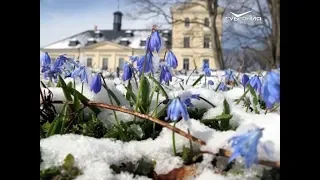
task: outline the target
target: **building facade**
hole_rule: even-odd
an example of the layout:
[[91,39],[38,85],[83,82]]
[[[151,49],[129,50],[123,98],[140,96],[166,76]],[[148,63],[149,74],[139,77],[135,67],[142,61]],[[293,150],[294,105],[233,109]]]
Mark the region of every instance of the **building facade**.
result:
[[[92,30],[88,30],[43,47],[40,50],[44,52],[48,52],[53,60],[61,54],[67,54],[68,58],[80,57],[82,56],[87,58],[86,65],[91,68],[111,71],[115,71],[118,66],[121,70],[124,62],[129,56],[136,55],[143,55],[145,51],[146,38],[150,35],[152,29],[129,29],[125,30],[121,29],[122,21],[122,13],[118,11],[114,13],[114,21],[112,30],[100,30],[96,25]],[[195,4],[183,4],[171,8],[171,12],[173,16],[173,20],[178,22],[172,24],[172,29],[158,29],[163,41],[164,47],[159,54],[159,58],[163,58],[166,48],[171,49],[177,57],[179,63],[177,70],[192,70],[195,66],[200,67],[204,61],[208,61],[211,68],[216,68],[211,47],[210,36],[210,30],[207,26],[210,24],[207,11],[203,6]],[[222,28],[221,21],[223,17],[220,17],[218,22],[218,26],[221,33]],[[203,21],[203,26],[192,22],[196,21]]]

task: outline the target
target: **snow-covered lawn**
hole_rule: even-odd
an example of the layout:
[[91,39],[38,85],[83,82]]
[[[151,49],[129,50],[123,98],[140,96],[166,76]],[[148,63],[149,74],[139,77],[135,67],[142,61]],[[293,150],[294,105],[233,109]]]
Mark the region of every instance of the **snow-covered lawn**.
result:
[[[74,156],[76,165],[84,173],[76,178],[79,180],[115,180],[150,179],[145,176],[134,176],[126,172],[116,173],[109,166],[113,164],[118,165],[123,162],[136,162],[144,157],[156,162],[154,171],[158,174],[167,174],[172,170],[183,166],[183,159],[174,155],[172,149],[172,131],[164,127],[159,136],[153,140],[150,138],[145,140],[124,142],[108,138],[103,138],[99,139],[75,134],[54,135],[40,140],[41,153],[43,161],[40,166],[40,169],[61,165],[64,159],[69,153]],[[205,125],[198,119],[181,120],[175,126],[184,131],[190,130],[190,134],[206,142],[206,146],[201,146],[193,142],[193,148],[211,152],[215,154],[222,148],[233,151],[228,145],[228,141],[231,137],[245,133],[249,130],[257,127],[264,128],[262,137],[258,149],[258,155],[259,159],[272,161],[280,161],[280,112],[279,108],[273,112],[266,113],[258,106],[259,115],[254,111],[246,110],[242,102],[236,104],[234,99],[238,99],[244,94],[244,90],[241,85],[234,87],[227,91],[215,91],[224,74],[224,71],[217,71],[212,73],[212,77],[206,77],[206,80],[212,80],[214,85],[205,84],[204,76],[197,85],[192,86],[193,82],[199,78],[199,76],[191,76],[187,85],[185,83],[188,76],[181,75],[175,76],[169,86],[163,86],[170,99],[187,92],[199,95],[217,107],[214,108],[203,100],[192,99],[192,104],[197,108],[203,108],[207,109],[203,114],[202,119],[212,119],[221,114],[224,109],[224,99],[229,103],[231,116],[230,125],[237,128],[235,130],[219,131]],[[242,159],[238,157],[233,169],[243,169],[243,173],[228,173],[225,175],[218,173],[212,164],[213,154],[204,154],[202,161],[193,165],[195,171],[191,179],[201,180],[240,179],[257,179],[257,175],[261,175],[264,168],[260,165],[255,165],[250,168],[244,168]],[[134,107],[130,107],[129,103],[125,98],[127,82],[124,82],[120,79],[116,78],[112,80],[106,80],[108,87],[118,98],[122,107],[134,110]],[[88,85],[84,84],[83,91],[83,95],[92,101],[96,101],[111,104],[107,92],[104,88],[97,94],[91,92]],[[112,110],[102,109],[97,118],[107,127],[111,127],[116,121]],[[177,152],[181,152],[184,146],[189,146],[189,140],[186,138],[176,133],[175,138]],[[61,88],[49,87],[53,94],[53,101],[58,100],[66,101]],[[118,119],[125,122],[132,121],[134,116],[120,112],[116,112]],[[152,100],[149,113],[153,111],[157,105],[156,94]],[[76,90],[81,91],[82,85],[77,81]],[[133,80],[132,79],[133,92],[137,94]],[[158,102],[165,100],[164,96],[160,95]],[[66,78],[65,83],[74,81],[70,78]],[[60,111],[63,105],[56,105],[58,111]],[[267,154],[264,147],[266,147],[271,154]],[[249,92],[247,95],[251,100],[252,98]],[[159,109],[166,107],[162,104]],[[47,91],[44,87],[42,90]],[[184,78],[184,82],[180,81]],[[238,77],[241,78],[242,74]]]

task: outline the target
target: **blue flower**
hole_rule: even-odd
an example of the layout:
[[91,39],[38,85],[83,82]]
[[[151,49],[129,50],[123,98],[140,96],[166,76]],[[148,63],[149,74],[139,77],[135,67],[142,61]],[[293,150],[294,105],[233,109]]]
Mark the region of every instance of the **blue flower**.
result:
[[90,90],[97,94],[98,93],[102,90],[101,89],[102,84],[100,75],[98,73],[96,74],[95,74],[93,78],[90,86]]
[[214,85],[214,82],[212,80],[208,80],[208,84],[210,85]]
[[261,89],[262,85],[260,78],[256,75],[254,75],[249,81],[249,83],[253,89],[254,89],[259,93],[261,93]]
[[246,168],[250,168],[253,163],[256,163],[257,159],[257,147],[259,143],[259,141],[262,136],[262,132],[264,128],[256,128],[256,129],[249,131],[243,135],[235,136],[230,139],[229,138],[229,143],[232,142],[231,147],[233,148],[233,152],[231,156],[228,161],[228,164],[239,156],[242,156],[245,160],[245,164]]
[[242,76],[242,85],[245,86],[246,86],[249,80],[249,76],[245,74]]
[[224,74],[225,78],[225,81],[228,82],[234,82],[235,80],[235,78],[232,70],[230,69],[229,69],[225,71],[225,76]]
[[138,61],[139,57],[140,56],[129,56],[129,60],[130,60],[132,64],[137,61]]
[[82,83],[89,83],[89,79],[88,75],[89,77],[87,70],[85,66],[82,66],[76,69],[71,73],[71,77],[75,79],[77,77],[79,77]]
[[160,83],[164,82],[167,83],[170,81],[172,81],[172,76],[170,67],[168,67],[165,63],[161,63],[160,66]]
[[48,53],[46,51],[45,53],[41,60],[41,65],[42,67],[49,66],[51,63],[51,59]]
[[211,76],[211,71],[209,65],[209,63],[208,62],[204,62],[202,66],[202,70],[204,71],[206,76]]
[[187,106],[182,102],[181,101],[179,97],[175,97],[177,98],[172,99],[168,107],[167,112],[167,118],[166,116],[165,120],[169,120],[169,119],[173,121],[177,121],[181,116],[184,120],[188,120],[189,119],[189,115],[187,110]]
[[228,87],[222,82],[221,82],[218,88],[219,90],[223,91],[227,91],[228,89]]
[[178,62],[176,57],[172,51],[168,50],[168,55],[166,57],[166,59],[165,59],[168,65],[173,68],[176,69],[178,65]]
[[268,72],[265,78],[265,80],[263,84],[262,93],[263,100],[265,101],[267,110],[268,109],[271,109],[275,103],[279,103],[280,101],[280,74],[270,71],[272,72]]
[[64,55],[60,55],[56,60],[54,64],[55,67],[60,67],[69,59]]
[[125,62],[123,66],[123,72],[122,77],[123,81],[130,80],[132,78],[133,72],[132,65],[127,62]]
[[191,99],[195,99],[200,100],[200,94],[192,94],[191,92],[187,91],[184,92],[179,96],[181,101],[185,103],[187,107],[193,107],[193,104],[191,103]]
[[49,65],[51,66],[47,66],[43,67],[41,71],[42,71],[43,74],[44,72],[44,77],[45,79],[49,79],[51,81],[52,79],[56,81],[57,81],[58,77],[58,74],[59,76],[62,72],[61,68],[60,67],[56,67],[53,65]]
[[[153,56],[151,52],[149,52],[148,51],[147,56],[142,56],[138,59],[137,64],[137,68],[140,73],[144,72],[142,71],[144,70],[145,73],[147,73],[151,71],[153,74],[153,67],[152,58]],[[144,67],[144,62],[145,64],[145,69],[142,68]]]
[[147,39],[146,43],[147,51],[152,53],[152,51],[153,53],[155,49],[157,53],[159,53],[161,46],[161,38],[159,32],[156,30],[154,30],[151,35],[150,38]]

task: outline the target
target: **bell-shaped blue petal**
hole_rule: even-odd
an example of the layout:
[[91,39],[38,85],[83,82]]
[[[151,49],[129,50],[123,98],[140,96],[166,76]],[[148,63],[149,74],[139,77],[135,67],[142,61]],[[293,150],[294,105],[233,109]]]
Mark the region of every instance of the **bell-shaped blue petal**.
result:
[[245,164],[247,169],[248,168],[254,163],[257,161],[257,147],[259,143],[259,141],[262,136],[262,134],[263,128],[257,128],[255,129],[250,131],[244,134],[237,136],[232,137],[229,141],[230,143],[231,141],[231,146],[233,149],[233,153],[231,157],[229,159],[229,163],[235,159],[239,156],[242,156],[245,160]]
[[220,91],[227,91],[228,89],[228,87],[222,82],[221,82],[218,88]]
[[225,81],[228,82],[234,82],[235,80],[235,78],[232,70],[231,69],[227,69],[225,72],[225,76],[224,74],[225,78]]
[[167,117],[164,119],[168,120],[169,119],[173,121],[177,121],[181,116],[184,120],[188,120],[189,119],[189,115],[187,110],[187,106],[183,103],[181,101],[179,97],[175,98],[170,102],[170,103],[167,110]]
[[173,52],[169,50],[165,60],[166,60],[166,63],[171,67],[175,69],[177,68],[178,64],[177,58],[176,57]]
[[155,51],[158,53],[159,53],[161,46],[161,38],[159,32],[156,30],[154,30],[151,35],[150,38],[147,39],[146,44],[146,45],[148,52],[152,52],[151,53]]
[[132,64],[137,61],[138,61],[139,57],[140,56],[129,56],[129,60],[130,60]]
[[41,65],[42,67],[49,66],[51,63],[51,59],[48,53],[46,51],[45,53],[41,60]]
[[164,82],[167,83],[171,81],[172,81],[172,76],[171,71],[167,65],[163,63],[161,63],[160,66],[160,83]]
[[138,59],[137,64],[137,68],[140,73],[145,72],[145,73],[152,72],[153,74],[153,65],[152,58],[153,56],[151,52],[148,52],[146,56],[142,56]]
[[126,62],[125,64],[124,62],[123,68],[123,72],[122,77],[123,81],[126,81],[131,79],[133,74],[133,70],[131,65],[130,64]]
[[56,60],[54,64],[55,67],[60,67],[69,59],[64,55],[60,55]]
[[246,86],[249,80],[249,76],[245,74],[242,76],[241,82],[242,80],[242,85],[245,86]]
[[268,72],[265,78],[265,80],[263,84],[262,93],[262,97],[266,104],[266,107],[267,109],[271,109],[275,103],[279,103],[280,101],[280,74],[270,71],[272,72]]
[[249,80],[249,83],[253,89],[254,89],[260,94],[261,92],[262,84],[260,79],[259,76],[255,75]]
[[98,93],[101,91],[102,84],[100,75],[99,74],[95,74],[93,77],[90,87],[90,90],[97,94]]
[[212,80],[208,80],[208,84],[210,85],[214,85],[214,82]]

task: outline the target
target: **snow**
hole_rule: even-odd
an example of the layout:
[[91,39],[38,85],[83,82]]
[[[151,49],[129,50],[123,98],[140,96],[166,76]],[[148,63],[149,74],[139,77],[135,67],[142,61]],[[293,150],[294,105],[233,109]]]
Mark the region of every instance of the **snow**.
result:
[[[40,169],[48,168],[54,165],[61,165],[67,154],[71,153],[75,158],[76,165],[82,170],[83,174],[76,179],[80,180],[94,180],[115,179],[128,180],[137,179],[142,180],[147,178],[142,176],[133,178],[132,174],[125,173],[115,174],[110,168],[110,164],[118,164],[125,161],[137,162],[140,158],[145,157],[156,161],[155,170],[157,174],[164,174],[170,172],[172,169],[181,167],[184,164],[181,158],[173,156],[172,149],[172,131],[163,127],[162,133],[154,140],[150,139],[139,141],[122,142],[109,139],[97,139],[80,135],[69,134],[63,135],[56,135],[40,140],[40,145],[44,162],[41,165]],[[208,151],[216,154],[220,148],[225,148],[231,150],[227,143],[228,139],[235,135],[243,133],[252,128],[256,127],[265,128],[258,150],[258,155],[260,159],[276,161],[280,161],[280,112],[255,114],[252,112],[246,112],[241,103],[235,105],[234,100],[240,97],[244,93],[243,89],[237,87],[225,92],[217,92],[213,91],[219,83],[224,73],[221,71],[216,71],[207,80],[213,80],[214,84],[212,87],[204,86],[204,77],[200,84],[193,87],[191,85],[199,76],[191,76],[187,85],[183,85],[185,90],[181,90],[180,85],[173,82],[179,82],[183,78],[185,83],[188,76],[180,75],[174,77],[169,89],[165,88],[170,98],[179,95],[198,94],[212,103],[217,106],[213,109],[209,104],[203,101],[193,99],[192,102],[196,108],[209,108],[203,115],[203,119],[209,119],[221,114],[223,111],[223,102],[225,98],[228,102],[233,116],[230,122],[232,126],[239,126],[235,131],[231,130],[222,132],[217,131],[202,124],[199,120],[191,119],[188,121],[180,121],[175,126],[186,132],[188,128],[192,135],[206,142],[205,146],[200,147],[194,143],[195,148],[199,148],[203,151]],[[200,163],[196,164],[197,174],[193,179],[198,180],[202,180],[213,179],[217,180],[234,179],[252,179],[254,175],[259,174],[263,171],[260,166],[256,165],[249,169],[246,169],[244,175],[222,175],[215,172],[210,163],[214,155],[204,154],[204,160]],[[117,78],[113,80],[106,80],[108,86],[118,98],[124,108],[130,108],[128,102],[123,96],[126,92],[122,81]],[[92,101],[97,101],[106,103],[110,103],[107,93],[102,87],[101,92],[96,95],[90,91],[88,86],[85,85],[83,94]],[[111,110],[102,110],[98,117],[105,125],[110,127],[115,122]],[[183,146],[189,146],[189,140],[177,134],[176,135],[176,147],[178,152],[182,150]],[[59,88],[50,88],[54,95],[53,100],[65,100],[62,90]],[[133,119],[133,115],[117,112],[120,120],[129,121]],[[271,156],[267,156],[262,147],[264,145],[273,152]],[[81,84],[78,82],[76,89],[81,92]],[[150,109],[153,109],[156,105],[154,98]],[[67,77],[66,83],[74,80]],[[159,102],[165,99],[161,95]],[[237,163],[241,164],[242,160],[239,158]],[[134,83],[131,84],[135,87]]]

